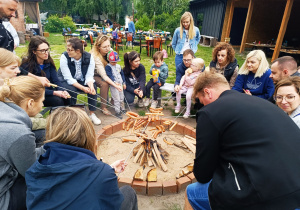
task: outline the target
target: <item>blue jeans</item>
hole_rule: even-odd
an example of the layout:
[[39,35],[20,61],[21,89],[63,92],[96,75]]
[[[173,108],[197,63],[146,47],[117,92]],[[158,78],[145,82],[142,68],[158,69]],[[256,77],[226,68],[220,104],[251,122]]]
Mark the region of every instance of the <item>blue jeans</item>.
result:
[[178,65],[183,62],[183,55],[181,54],[176,54],[175,59],[175,67],[177,68]]
[[[124,90],[124,96],[127,101],[127,102],[129,105],[133,104],[135,97],[136,96],[140,99],[142,98],[139,97],[134,93]],[[143,98],[145,95],[145,93],[143,93]]]
[[189,202],[193,208],[193,209],[202,210],[210,210],[209,200],[208,195],[208,188],[211,181],[207,182],[209,183],[202,184],[198,182],[188,185],[187,190],[186,188],[187,195]]

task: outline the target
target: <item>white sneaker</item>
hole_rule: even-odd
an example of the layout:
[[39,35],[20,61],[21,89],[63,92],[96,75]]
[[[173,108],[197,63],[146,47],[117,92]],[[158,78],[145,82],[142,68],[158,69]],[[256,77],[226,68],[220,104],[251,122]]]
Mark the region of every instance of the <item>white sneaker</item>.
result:
[[151,108],[155,108],[154,109],[157,107],[158,101],[157,100],[153,100],[151,104]]
[[96,113],[93,113],[89,116],[92,121],[95,125],[100,125],[101,124],[101,120],[94,114]]
[[183,116],[183,118],[187,119],[189,116],[188,112],[187,114],[186,112]]
[[175,109],[175,113],[179,113],[180,111],[180,106],[176,106]]
[[143,99],[138,99],[138,105],[140,108],[144,107],[144,104]]
[[149,106],[150,102],[150,99],[148,98],[146,98],[144,102],[144,106],[146,107]]

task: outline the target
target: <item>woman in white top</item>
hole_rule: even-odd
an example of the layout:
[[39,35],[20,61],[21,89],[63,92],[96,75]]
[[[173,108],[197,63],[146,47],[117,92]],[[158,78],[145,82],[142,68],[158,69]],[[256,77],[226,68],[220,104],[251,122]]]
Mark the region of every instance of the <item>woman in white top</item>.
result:
[[84,46],[83,41],[77,38],[72,38],[67,41],[67,51],[61,55],[60,64],[60,68],[58,72],[58,76],[61,82],[63,87],[68,91],[71,97],[71,101],[70,104],[72,105],[76,104],[77,98],[77,92],[83,92],[87,94],[90,113],[90,117],[94,124],[97,125],[101,124],[101,120],[96,116],[94,112],[96,109],[97,102],[96,87],[95,81],[93,77],[94,76],[95,62],[93,56],[89,53],[84,51]]

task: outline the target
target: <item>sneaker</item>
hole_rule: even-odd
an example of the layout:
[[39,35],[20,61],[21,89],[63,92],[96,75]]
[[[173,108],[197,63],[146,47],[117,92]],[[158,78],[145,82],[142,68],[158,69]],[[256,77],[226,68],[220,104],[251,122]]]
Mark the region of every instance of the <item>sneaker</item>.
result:
[[151,104],[151,108],[155,108],[154,109],[157,107],[158,101],[157,100],[153,100]]
[[179,113],[180,111],[180,106],[176,106],[175,109],[175,113]]
[[96,113],[94,113],[90,115],[90,118],[95,125],[100,125],[101,124],[101,120],[94,114]]
[[119,118],[120,119],[122,119],[122,112],[120,110],[120,112],[115,114],[115,116]]
[[144,107],[144,103],[142,98],[141,100],[139,97],[138,101],[138,105],[140,108]]
[[189,117],[189,113],[186,112],[183,116],[183,118],[187,119]]
[[126,109],[122,109],[121,112],[122,114],[126,114],[127,110],[126,112]]
[[144,102],[144,106],[146,107],[149,106],[150,102],[150,98],[146,98]]

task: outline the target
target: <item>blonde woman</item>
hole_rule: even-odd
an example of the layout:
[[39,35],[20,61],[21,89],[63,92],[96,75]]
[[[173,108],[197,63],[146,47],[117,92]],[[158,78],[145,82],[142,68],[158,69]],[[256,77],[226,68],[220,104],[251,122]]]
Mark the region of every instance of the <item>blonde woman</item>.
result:
[[36,140],[35,136],[31,129],[32,124],[29,117],[32,117],[41,111],[43,104],[45,88],[37,79],[25,76],[20,76],[10,80],[6,79],[4,84],[0,88],[0,132],[1,136],[0,141],[0,193],[0,205],[1,209],[26,209],[26,195],[25,172],[36,160],[43,152],[42,148],[36,148],[35,140]]
[[111,166],[97,159],[95,155],[96,141],[96,136],[94,128],[87,115],[82,109],[67,107],[65,108],[59,108],[49,115],[47,122],[46,144],[44,146],[46,153],[39,158],[26,173],[27,195],[27,208],[32,210],[37,209],[43,209],[46,207],[49,209],[113,209],[137,209],[137,199],[134,191],[129,185],[119,189],[116,173],[122,172],[126,166],[123,160],[116,161]]
[[175,65],[176,67],[182,62],[183,58],[183,52],[188,49],[194,50],[192,51],[196,54],[198,48],[197,46],[200,40],[200,32],[198,28],[199,27],[194,26],[194,23],[192,15],[190,12],[185,12],[182,16],[180,22],[180,27],[177,28],[174,33],[172,41],[172,47],[174,50],[176,54],[175,59]]
[[108,53],[111,49],[110,39],[107,35],[102,35],[97,38],[91,51],[92,56],[94,57],[95,63],[95,70],[94,79],[96,83],[96,85],[100,88],[101,104],[101,108],[104,114],[109,115],[111,115],[111,112],[107,109],[106,104],[108,99],[108,95],[109,85],[110,85],[116,88],[120,91],[122,91],[122,89],[108,77],[106,73],[105,68],[108,63],[107,56]]
[[254,50],[247,55],[246,60],[240,69],[234,87],[231,89],[243,92],[249,95],[253,95],[265,99],[269,99],[273,95],[274,91],[274,85],[272,79],[270,78],[271,72],[269,68],[269,64],[266,58],[265,53],[261,50]]
[[3,84],[3,79],[7,78],[9,79],[17,76],[20,72],[19,68],[20,62],[20,58],[10,51],[7,50],[3,48],[0,48],[0,79],[2,79],[2,81],[0,81],[0,85]]

